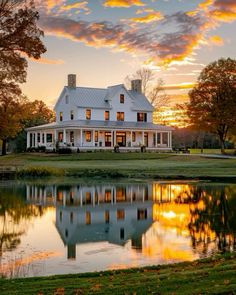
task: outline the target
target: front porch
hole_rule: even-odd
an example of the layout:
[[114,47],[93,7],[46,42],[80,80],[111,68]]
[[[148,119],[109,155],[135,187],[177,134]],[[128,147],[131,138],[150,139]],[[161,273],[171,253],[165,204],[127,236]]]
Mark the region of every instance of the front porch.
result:
[[118,130],[80,128],[58,128],[56,129],[40,130],[27,132],[27,148],[33,148],[44,147],[47,149],[54,149],[58,148],[69,147],[72,149],[78,149],[82,151],[91,150],[113,150],[115,146],[119,146],[120,150],[140,150],[140,146],[145,146],[147,150],[172,150],[172,131],[142,130],[126,130],[122,129]]

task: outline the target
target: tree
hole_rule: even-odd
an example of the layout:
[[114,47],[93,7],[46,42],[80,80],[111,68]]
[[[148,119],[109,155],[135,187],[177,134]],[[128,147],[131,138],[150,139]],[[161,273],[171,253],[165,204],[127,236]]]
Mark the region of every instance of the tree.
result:
[[15,136],[22,128],[22,121],[26,104],[24,99],[21,95],[21,90],[17,83],[22,83],[26,81],[27,67],[26,57],[30,57],[38,59],[46,50],[40,38],[43,36],[43,32],[37,27],[37,22],[39,18],[39,14],[34,7],[33,1],[24,1],[0,0],[0,115],[1,119],[0,124],[0,140],[2,140],[2,155],[6,154],[6,143],[8,139]]
[[144,95],[148,98],[150,102],[154,107],[156,109],[168,105],[170,101],[170,98],[166,94],[164,91],[164,82],[162,79],[158,79],[155,83],[154,81],[155,75],[154,71],[148,68],[142,68],[138,70],[137,70],[135,74],[131,76],[127,76],[125,80],[126,80],[126,84],[130,84],[131,80],[135,79],[139,79],[142,80],[142,91]]
[[37,126],[53,122],[55,121],[55,113],[49,108],[47,106],[44,102],[39,100],[35,100],[35,101],[27,103],[27,109],[30,110],[30,111],[23,121],[22,119],[22,127],[23,125],[21,132],[17,134],[17,136],[8,144],[10,145],[10,149],[15,151],[16,152],[22,152],[26,150],[26,144],[27,138],[26,131],[23,129],[35,126]]
[[225,142],[229,133],[233,130],[235,130],[236,124],[236,115],[235,117],[236,109],[236,60],[222,58],[219,60],[208,65],[201,73],[198,79],[198,83],[190,93],[189,92],[190,101],[187,105],[187,113],[193,126],[198,129],[208,131],[217,134],[221,143],[221,150],[224,154]]
[[10,81],[14,81],[18,83],[22,83],[26,81],[26,73],[27,65],[26,56],[39,59],[41,55],[47,51],[40,38],[43,36],[43,32],[37,26],[37,22],[39,18],[39,14],[34,7],[33,1],[22,1],[0,0],[0,86],[3,87],[2,82]]
[[0,119],[1,117],[0,124],[0,138],[2,141],[2,155],[6,155],[6,148],[7,140],[16,136],[16,135],[22,128],[22,119],[27,117],[27,99],[21,95],[21,91],[18,85],[12,82],[3,84],[3,88],[0,88]]

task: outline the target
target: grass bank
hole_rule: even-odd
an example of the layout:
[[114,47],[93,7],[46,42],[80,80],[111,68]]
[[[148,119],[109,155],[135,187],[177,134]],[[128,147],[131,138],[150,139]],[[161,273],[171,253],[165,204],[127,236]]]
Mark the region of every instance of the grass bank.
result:
[[34,177],[49,176],[65,176],[88,177],[96,177],[101,178],[108,177],[143,178],[166,179],[191,179],[236,181],[236,159],[224,159],[208,157],[202,157],[198,155],[182,155],[168,154],[148,153],[144,154],[138,153],[122,153],[118,154],[105,152],[100,153],[85,153],[68,155],[34,154],[9,155],[5,157],[0,158],[0,167],[15,167],[18,177],[25,177],[30,176]]
[[192,262],[188,262],[175,264],[123,270],[71,275],[54,276],[48,277],[7,280],[5,279],[0,279],[0,295],[25,294],[41,294],[39,295],[54,294],[60,295],[69,294],[163,294],[236,294],[236,254],[228,254],[226,255]]

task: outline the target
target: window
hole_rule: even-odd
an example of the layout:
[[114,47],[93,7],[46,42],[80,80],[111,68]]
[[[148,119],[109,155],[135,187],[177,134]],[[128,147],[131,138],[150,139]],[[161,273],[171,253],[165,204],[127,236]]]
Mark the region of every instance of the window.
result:
[[59,115],[59,120],[62,121],[63,121],[63,112],[60,112]]
[[124,220],[125,218],[125,213],[124,209],[118,209],[117,212],[117,220]]
[[161,134],[159,133],[157,133],[157,137],[156,141],[157,139],[157,144],[161,144]]
[[91,120],[91,109],[87,109],[86,112],[86,120]]
[[85,221],[86,225],[92,224],[91,223],[91,213],[90,212],[86,212]]
[[124,233],[124,228],[121,228],[120,231],[120,239],[123,240],[124,240],[125,232]]
[[105,190],[105,193],[104,200],[106,203],[110,203],[111,201],[111,190]]
[[110,220],[110,215],[108,210],[104,212],[106,213],[104,215],[105,223],[108,224]]
[[169,145],[168,144],[168,133],[164,132],[166,133],[162,133],[162,138],[163,144]]
[[87,191],[86,193],[85,191],[85,203],[87,204],[91,204],[92,203],[92,199],[91,192]]
[[95,131],[95,142],[98,142],[98,131]]
[[138,209],[137,212],[137,220],[143,220],[147,219],[147,209]]
[[124,121],[124,112],[117,112],[117,121]]
[[52,143],[52,137],[53,139],[52,134],[47,134],[46,137],[46,142],[48,143]]
[[134,131],[132,134],[132,142],[135,142],[136,140],[136,133]]
[[147,122],[147,113],[139,112],[141,113],[137,113],[137,122]]
[[68,104],[69,103],[69,99],[67,94],[65,97],[65,103]]
[[73,143],[74,143],[74,132],[72,130],[70,133],[70,142]]
[[63,132],[59,132],[58,135],[58,140],[59,142],[63,142]]
[[91,131],[86,131],[85,134],[85,138],[86,142],[91,142]]
[[60,218],[59,216],[60,222],[62,222],[62,211],[60,211],[60,216],[59,214]]
[[70,215],[70,223],[73,224],[73,218],[74,220],[73,212],[71,212]]
[[39,143],[41,138],[40,133],[37,133],[37,142]]
[[120,103],[123,104],[124,104],[124,94],[120,94]]
[[74,112],[75,111],[71,110],[70,115],[71,120],[74,120]]
[[110,115],[109,111],[105,111],[104,114],[104,118],[106,121],[110,120]]

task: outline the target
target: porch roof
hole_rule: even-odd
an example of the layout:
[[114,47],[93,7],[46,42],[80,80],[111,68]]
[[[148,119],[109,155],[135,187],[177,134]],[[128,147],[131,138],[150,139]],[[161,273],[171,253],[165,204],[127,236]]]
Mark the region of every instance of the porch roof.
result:
[[145,122],[137,122],[115,121],[108,121],[86,120],[72,120],[74,121],[53,122],[53,123],[27,128],[26,131],[37,131],[42,130],[53,129],[76,128],[74,129],[82,128],[103,129],[123,129],[144,130],[167,131],[171,131],[174,129],[171,127]]

